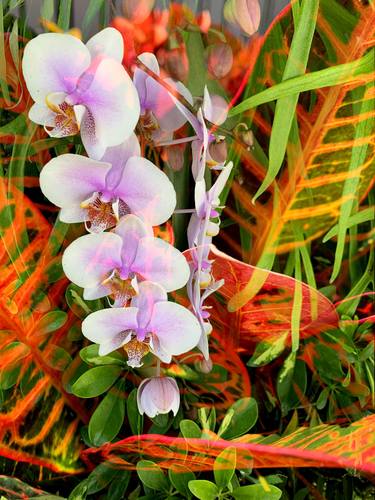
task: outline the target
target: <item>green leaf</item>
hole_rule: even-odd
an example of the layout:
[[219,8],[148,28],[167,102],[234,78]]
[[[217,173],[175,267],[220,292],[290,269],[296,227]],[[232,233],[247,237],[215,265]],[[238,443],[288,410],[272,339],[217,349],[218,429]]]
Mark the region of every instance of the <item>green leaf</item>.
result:
[[276,358],[281,355],[284,350],[286,346],[286,342],[288,337],[288,332],[281,335],[273,342],[262,341],[257,344],[254,353],[250,359],[247,363],[247,366],[253,367],[257,367],[266,365],[272,361]]
[[214,465],[214,472],[215,482],[219,489],[226,488],[230,482],[233,476],[236,466],[236,449],[232,447],[228,447],[219,454],[215,460]]
[[72,392],[77,396],[84,398],[89,398],[98,396],[108,390],[114,383],[119,376],[123,368],[116,366],[98,366],[90,369],[81,375],[72,386]]
[[57,25],[64,31],[68,31],[70,26],[70,18],[71,14],[72,0],[59,0],[59,11]]
[[202,431],[201,430],[199,426],[194,422],[190,420],[186,419],[180,421],[180,429],[182,434],[184,438],[201,438]]
[[55,4],[54,0],[43,0],[43,2],[40,13],[40,17],[46,19],[50,21],[52,21],[54,16],[54,4]]
[[[275,178],[281,167],[284,158],[298,100],[300,94],[296,94],[278,99],[275,110],[275,114],[271,133],[269,149],[269,164],[266,176],[253,198],[253,202],[262,194],[263,194]],[[296,26],[284,72],[282,79],[284,81],[304,73],[306,69],[309,54],[315,28],[319,4],[319,0],[303,0],[300,13],[298,26]]]
[[205,480],[193,480],[188,482],[188,486],[193,495],[199,499],[204,500],[213,500],[217,498],[219,494],[219,490],[215,484],[209,481]]
[[[375,220],[375,207],[370,207],[362,210],[352,215],[347,219],[346,228],[348,229],[357,225],[374,220]],[[338,235],[339,227],[338,223],[332,227],[324,237],[323,239],[323,243]]]
[[63,311],[56,309],[58,310],[51,311],[44,315],[40,320],[37,325],[35,333],[37,336],[52,332],[57,330],[65,324],[67,320],[67,313]]
[[169,482],[168,480],[159,466],[153,462],[148,460],[142,460],[137,463],[136,467],[137,473],[140,479],[144,485],[151,489],[161,491],[165,491],[169,489]]
[[69,307],[75,315],[81,319],[83,319],[90,313],[103,308],[100,300],[90,300],[88,305],[83,298],[83,289],[72,283],[67,287],[65,294],[65,298],[67,303]]
[[104,356],[100,356],[98,352],[99,350],[99,345],[93,344],[81,349],[80,354],[81,359],[88,364],[97,365],[97,366],[106,365],[110,365],[127,366],[125,361],[121,354],[115,351],[109,354]]
[[131,476],[131,471],[119,471],[119,473],[111,483],[108,489],[107,500],[122,500],[125,498],[125,494],[128,487]]
[[344,373],[342,369],[341,363],[336,353],[335,349],[323,344],[316,344],[315,348],[316,350],[316,355],[314,361],[315,367],[318,371],[320,376],[325,380],[329,382],[333,380],[336,381],[341,381],[344,377]]
[[11,205],[7,205],[3,207],[0,211],[0,229],[4,230],[11,226],[15,216],[15,206],[16,205],[12,204]]
[[195,476],[193,472],[187,467],[183,465],[177,464],[172,464],[170,469],[168,470],[168,474],[170,481],[176,490],[184,496],[188,498],[190,495],[190,491],[188,485],[189,481],[195,480]]
[[258,408],[256,400],[250,397],[246,397],[238,400],[230,407],[234,412],[232,419],[226,431],[222,434],[222,438],[227,439],[233,439],[242,435],[249,431],[255,424],[258,418]]
[[119,432],[123,424],[125,415],[125,397],[124,392],[125,380],[119,380],[106,395],[95,410],[91,417],[88,428],[88,433],[90,441],[96,446],[100,446],[105,443],[113,440]]
[[189,64],[188,88],[194,96],[203,96],[204,88],[207,80],[206,75],[207,72],[204,51],[205,51],[204,45],[202,40],[202,36],[200,32],[185,32],[184,34]]
[[143,415],[140,415],[137,404],[137,390],[136,388],[132,390],[127,399],[127,415],[130,426],[132,433],[138,435],[142,433],[143,427]]
[[285,97],[291,96],[298,93],[312,90],[346,83],[357,82],[359,78],[364,77],[373,70],[374,50],[370,50],[366,55],[357,60],[325,69],[289,79],[271,87],[245,100],[238,105],[232,108],[229,112],[229,117],[234,116],[265,103]]
[[67,366],[71,363],[72,359],[71,355],[63,348],[59,346],[53,345],[48,345],[48,351],[44,354],[46,354],[46,363],[50,366],[56,370],[63,371],[67,368]]
[[[365,162],[369,145],[367,141],[360,143],[361,138],[371,135],[371,132],[374,128],[374,118],[372,117],[358,122],[355,128],[354,143],[359,144],[358,147],[353,147],[349,167],[347,171],[349,174],[344,183],[342,194],[343,202],[340,209],[340,214],[338,224],[338,235],[334,262],[330,284],[337,278],[340,271],[343,258],[349,219],[353,210],[357,211],[358,198],[354,196],[357,192],[360,183],[362,166]],[[374,100],[369,99],[367,100],[362,100],[360,105],[353,104],[360,116],[371,115],[374,111]],[[354,99],[358,93],[354,91]],[[357,175],[352,174],[358,171]]]
[[104,3],[104,0],[90,0],[88,7],[86,9],[82,24],[82,29],[84,34],[86,35],[91,23],[96,17],[96,16],[100,10]]
[[105,463],[102,463],[97,466],[90,474],[87,479],[87,494],[94,494],[98,492],[103,490],[115,477],[120,471],[114,467],[110,466]]
[[237,488],[233,490],[232,495],[235,500],[252,500],[250,499],[259,500],[277,500],[281,498],[282,492],[280,489],[272,485],[268,485],[267,488],[268,491],[265,490],[263,486],[259,484],[260,485],[250,485]]
[[330,391],[330,387],[325,387],[320,394],[316,403],[316,406],[318,410],[322,410],[326,405]]
[[277,379],[277,391],[280,401],[283,415],[289,412],[288,411],[301,405],[301,396],[306,392],[307,380],[306,367],[303,361],[296,359],[296,353],[290,353],[288,357],[285,360],[279,372]]

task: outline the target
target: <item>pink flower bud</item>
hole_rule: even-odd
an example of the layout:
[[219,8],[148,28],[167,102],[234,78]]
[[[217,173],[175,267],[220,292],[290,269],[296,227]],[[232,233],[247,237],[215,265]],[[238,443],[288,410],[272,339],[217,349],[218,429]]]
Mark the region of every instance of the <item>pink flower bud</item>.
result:
[[233,53],[231,48],[229,44],[223,43],[217,43],[219,44],[211,45],[208,49],[208,69],[211,75],[216,78],[220,79],[227,75],[231,69],[233,62]]
[[123,10],[125,15],[128,19],[136,24],[142,23],[150,14],[154,6],[155,0],[123,0]]
[[137,400],[138,410],[142,416],[145,412],[151,419],[160,414],[165,414],[172,410],[175,417],[177,413],[180,405],[180,394],[178,386],[175,380],[170,377],[156,377],[145,379],[140,385],[137,392]]
[[224,18],[228,21],[239,26],[243,32],[250,36],[254,34],[258,30],[261,17],[261,12],[259,2],[259,0],[227,0],[227,1],[224,7]]
[[183,168],[184,162],[184,158],[185,144],[180,145],[167,146],[164,149],[166,160],[173,171],[179,171]]
[[208,360],[204,359],[199,362],[197,367],[199,371],[205,374],[207,374],[211,372],[213,367],[213,363],[211,359],[209,358]]
[[189,62],[184,45],[180,47],[169,50],[162,49],[158,51],[158,59],[160,63],[164,68],[169,77],[179,81],[183,81],[187,79],[188,74],[189,70]]
[[224,163],[226,159],[228,154],[227,145],[225,140],[220,140],[210,144],[209,149],[209,154],[211,158],[215,164],[219,164]]

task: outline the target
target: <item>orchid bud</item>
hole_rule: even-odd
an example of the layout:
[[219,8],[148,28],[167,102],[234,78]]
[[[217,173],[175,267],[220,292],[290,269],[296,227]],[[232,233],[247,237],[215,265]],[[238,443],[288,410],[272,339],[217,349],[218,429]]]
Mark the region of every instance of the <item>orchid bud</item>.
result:
[[227,144],[225,140],[219,140],[219,141],[211,143],[209,146],[209,154],[211,158],[215,164],[220,164],[224,163],[227,158],[228,152],[227,148]]
[[224,17],[230,23],[238,25],[244,33],[250,36],[254,34],[258,30],[261,17],[261,11],[259,3],[259,0],[227,0],[227,1],[224,7]]
[[207,62],[208,66],[208,70],[214,78],[220,79],[227,75],[231,69],[233,62],[233,53],[231,48],[229,44],[223,43],[217,43],[219,44],[211,45],[208,49],[208,57]]
[[246,123],[240,122],[235,128],[234,132],[236,136],[237,137],[245,144],[250,148],[253,147],[254,143],[254,137],[253,133],[248,127]]
[[142,416],[145,412],[151,419],[160,414],[165,414],[172,410],[175,417],[180,407],[180,394],[178,386],[175,380],[170,377],[156,377],[145,379],[140,385],[137,392],[137,400],[138,410]]
[[169,76],[174,79],[179,81],[183,81],[187,78],[189,70],[189,65],[188,58],[186,52],[185,47],[179,47],[167,51],[165,50],[159,51],[158,54],[159,61],[164,67]]
[[155,0],[123,0],[123,10],[125,15],[128,19],[136,24],[142,23],[150,14],[155,4]]
[[197,17],[197,22],[200,28],[203,33],[208,33],[209,29],[210,29],[212,20],[211,19],[211,15],[209,10],[203,10]]
[[197,363],[197,369],[202,373],[207,374],[211,372],[213,367],[213,363],[211,359],[210,358],[207,360],[203,358],[202,360]]
[[179,171],[183,168],[184,162],[184,157],[185,145],[183,144],[184,145],[179,145],[169,146],[165,148],[166,156],[166,160],[169,165],[173,171]]

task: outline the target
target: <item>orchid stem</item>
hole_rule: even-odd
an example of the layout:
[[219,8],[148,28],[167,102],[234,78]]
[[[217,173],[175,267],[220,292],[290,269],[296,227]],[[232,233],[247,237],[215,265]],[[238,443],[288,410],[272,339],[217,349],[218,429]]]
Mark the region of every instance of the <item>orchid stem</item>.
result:
[[184,143],[191,142],[199,138],[197,137],[199,136],[194,135],[196,136],[192,136],[184,138],[167,141],[160,142],[156,143],[155,144],[156,147],[168,146],[177,145]]
[[193,213],[197,211],[194,209],[176,209],[174,212],[174,214],[184,214]]

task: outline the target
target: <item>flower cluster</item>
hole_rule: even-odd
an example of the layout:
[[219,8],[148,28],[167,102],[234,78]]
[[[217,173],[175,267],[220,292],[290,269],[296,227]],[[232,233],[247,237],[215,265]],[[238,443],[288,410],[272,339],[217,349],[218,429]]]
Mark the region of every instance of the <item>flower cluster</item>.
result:
[[[88,233],[76,239],[65,250],[62,261],[64,272],[71,281],[82,288],[85,301],[107,297],[110,307],[90,313],[82,322],[82,332],[86,338],[99,345],[99,355],[103,356],[121,348],[125,351],[129,368],[141,368],[146,354],[151,353],[158,358],[156,377],[144,380],[138,389],[138,408],[151,417],[172,410],[176,415],[179,405],[179,388],[173,379],[160,376],[160,362],[170,363],[173,356],[182,354],[198,346],[205,358],[209,359],[207,335],[211,329],[208,310],[203,303],[223,283],[212,278],[209,251],[212,238],[219,230],[220,194],[228,179],[233,165],[224,165],[225,155],[219,162],[212,148],[223,140],[209,130],[207,122],[218,125],[226,119],[226,102],[220,96],[210,96],[206,88],[203,102],[195,114],[193,96],[182,83],[171,79],[161,79],[158,61],[152,53],[141,54],[132,79],[121,63],[123,59],[123,41],[119,31],[108,27],[92,37],[86,45],[72,35],[51,33],[39,35],[26,45],[23,61],[23,70],[27,86],[34,103],[29,112],[29,119],[43,126],[51,137],[64,137],[79,134],[88,156],[76,154],[63,154],[50,160],[43,168],[40,177],[40,187],[45,196],[60,209],[60,220],[66,223],[83,222]],[[190,261],[172,245],[154,235],[154,228],[166,222],[176,208],[176,192],[166,174],[144,156],[139,137],[156,146],[192,142],[192,172],[195,182],[195,206],[188,229]],[[190,310],[168,299],[168,293],[186,286],[191,305]],[[207,191],[204,172],[207,164],[220,171],[215,183]],[[173,134],[187,122],[193,127],[195,135],[175,140]]]

